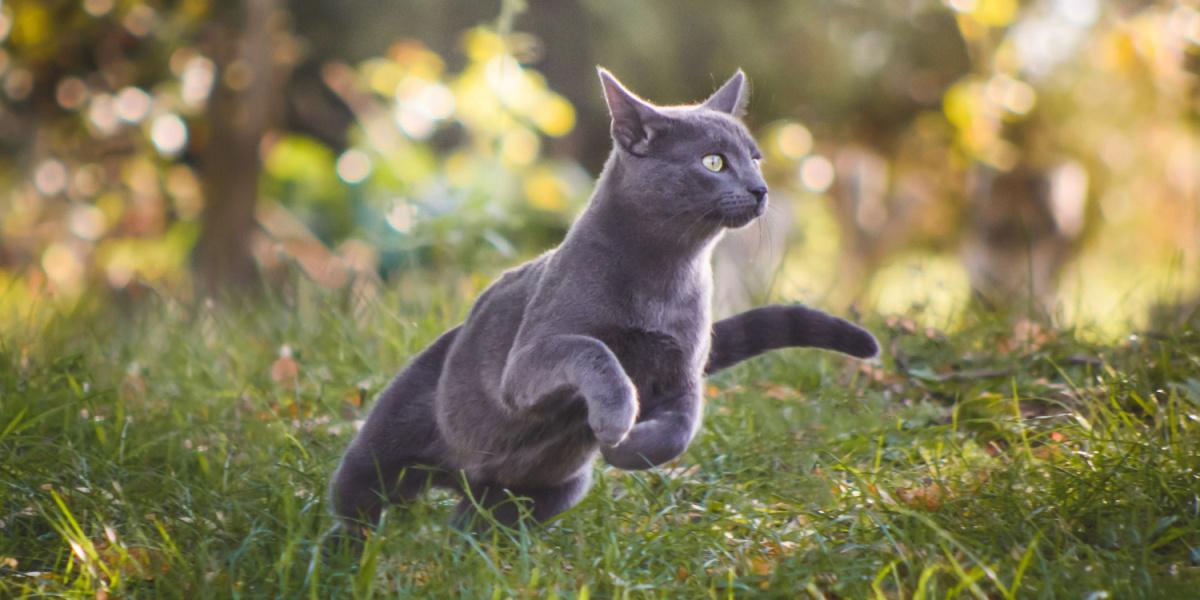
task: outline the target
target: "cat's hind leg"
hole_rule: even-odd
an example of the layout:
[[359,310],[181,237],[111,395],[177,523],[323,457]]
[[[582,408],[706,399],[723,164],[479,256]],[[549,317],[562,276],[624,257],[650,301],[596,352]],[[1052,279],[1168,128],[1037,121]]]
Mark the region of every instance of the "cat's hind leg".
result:
[[378,523],[382,510],[386,504],[404,505],[413,501],[422,493],[432,486],[449,486],[453,478],[444,470],[412,459],[383,459],[367,450],[352,448],[344,457],[333,479],[330,496],[334,514],[339,518],[342,527],[348,530],[360,530],[364,528],[372,528]]
[[353,530],[376,525],[384,504],[409,502],[431,485],[448,485],[452,478],[446,473],[447,451],[438,429],[433,410],[434,396],[446,353],[459,329],[454,327],[418,355],[383,391],[362,428],[351,443],[331,481],[330,498],[334,513],[344,529]]
[[569,479],[557,485],[541,487],[505,487],[497,484],[473,483],[464,490],[464,497],[456,507],[452,523],[457,528],[465,530],[486,530],[491,522],[479,513],[481,509],[487,511],[491,519],[500,524],[509,527],[517,525],[523,516],[528,515],[534,522],[542,523],[576,505],[586,494],[592,483],[592,473],[590,463]]

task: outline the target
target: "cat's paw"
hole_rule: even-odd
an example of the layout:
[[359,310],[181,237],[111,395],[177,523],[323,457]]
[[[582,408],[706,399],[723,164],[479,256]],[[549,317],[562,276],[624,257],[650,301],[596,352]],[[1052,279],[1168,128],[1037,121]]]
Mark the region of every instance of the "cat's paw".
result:
[[319,544],[319,557],[322,562],[328,563],[340,556],[347,556],[355,559],[361,554],[366,534],[362,527],[356,526],[348,526],[340,521],[320,537]]
[[614,388],[610,397],[601,399],[590,399],[588,423],[597,440],[604,446],[616,446],[626,438],[635,424],[639,408],[636,387],[627,379]]

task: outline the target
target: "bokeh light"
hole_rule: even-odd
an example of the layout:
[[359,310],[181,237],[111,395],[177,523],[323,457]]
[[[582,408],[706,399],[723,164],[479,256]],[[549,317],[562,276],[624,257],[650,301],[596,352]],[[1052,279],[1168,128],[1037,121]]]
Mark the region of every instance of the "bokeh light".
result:
[[88,91],[86,84],[80,79],[75,77],[67,77],[60,81],[56,90],[56,99],[59,105],[65,109],[71,110],[75,110],[81,107],[87,99]]
[[791,159],[800,159],[807,155],[813,148],[813,137],[809,130],[799,123],[788,123],[780,127],[776,135],[779,149],[784,156]]
[[166,114],[156,117],[153,121],[150,134],[152,142],[157,150],[163,155],[172,156],[179,154],[186,146],[188,138],[187,127],[183,120],[176,114]]
[[87,116],[90,123],[100,135],[110,135],[115,133],[120,124],[117,113],[114,100],[111,95],[102,93],[93,96],[88,106]]
[[136,87],[125,87],[117,95],[115,101],[115,108],[116,114],[119,119],[128,123],[137,123],[143,120],[150,112],[152,101],[148,93]]
[[54,159],[49,159],[40,163],[35,169],[33,178],[34,184],[39,193],[45,196],[53,196],[61,193],[65,190],[67,182],[67,171],[65,166],[61,161]]
[[371,163],[370,158],[365,152],[355,149],[344,152],[338,159],[335,167],[339,177],[345,182],[351,184],[356,184],[360,183],[368,177],[371,171]]
[[806,158],[800,163],[799,174],[800,180],[804,187],[810,191],[819,193],[828,190],[833,183],[835,175],[834,166],[827,158],[819,155],[813,155]]
[[115,0],[82,0],[82,6],[84,11],[93,17],[101,17],[106,15],[111,12],[115,4]]

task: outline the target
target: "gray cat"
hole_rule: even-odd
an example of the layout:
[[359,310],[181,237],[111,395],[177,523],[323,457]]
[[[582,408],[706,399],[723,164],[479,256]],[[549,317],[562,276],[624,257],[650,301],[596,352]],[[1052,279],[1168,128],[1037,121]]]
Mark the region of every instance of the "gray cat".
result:
[[879,348],[872,334],[848,322],[802,306],[766,306],[712,324],[710,252],[725,229],[741,227],[764,213],[768,190],[758,167],[760,151],[740,120],[749,95],[740,70],[702,105],[657,108],[629,92],[607,70],[598,71],[612,119],[613,149],[587,207],[559,247],[501,276],[478,299],[466,320],[421,352],[387,387],[344,456],[330,487],[334,511],[350,532],[376,523],[385,502],[406,503],[431,486],[449,487],[463,494],[454,521],[467,525],[482,506],[500,523],[515,524],[524,510],[541,522],[575,505],[589,489],[593,459],[598,451],[609,464],[624,469],[647,469],[683,454],[700,426],[703,377],[771,349],[795,346],[823,347],[861,358],[875,357]]

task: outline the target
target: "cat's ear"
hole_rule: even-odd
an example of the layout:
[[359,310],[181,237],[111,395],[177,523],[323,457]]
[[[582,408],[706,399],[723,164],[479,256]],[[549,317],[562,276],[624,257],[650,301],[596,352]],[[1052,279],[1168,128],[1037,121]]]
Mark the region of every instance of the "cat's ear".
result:
[[702,107],[726,113],[739,118],[745,114],[749,96],[749,89],[744,72],[739,68],[736,73],[705,101]]
[[644,155],[648,149],[649,143],[666,125],[666,118],[657,109],[628,90],[609,72],[602,67],[597,67],[611,119],[611,131],[613,139],[626,150],[635,155]]

